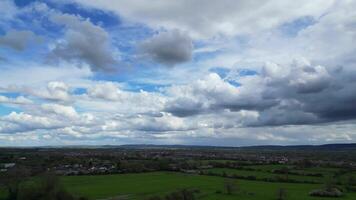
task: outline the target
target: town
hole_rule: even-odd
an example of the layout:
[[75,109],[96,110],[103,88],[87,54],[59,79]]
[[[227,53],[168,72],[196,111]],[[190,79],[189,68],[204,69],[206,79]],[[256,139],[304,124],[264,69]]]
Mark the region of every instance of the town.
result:
[[[24,149],[8,148],[2,148],[0,155],[0,177],[11,177],[11,171],[22,170],[16,172],[16,176],[20,175],[29,178],[50,172],[59,177],[86,177],[91,176],[136,174],[165,173],[175,173],[208,177],[216,177],[226,179],[276,183],[300,184],[323,185],[333,180],[332,184],[339,187],[344,186],[349,192],[355,189],[356,155],[348,152],[355,152],[355,149],[322,150],[303,148],[281,149],[274,147],[264,147],[264,151],[256,147],[242,148],[185,146],[135,146],[90,148],[86,147],[74,148],[28,148]],[[341,191],[337,190],[337,194],[344,194],[346,190]],[[338,159],[343,156],[343,160]]]

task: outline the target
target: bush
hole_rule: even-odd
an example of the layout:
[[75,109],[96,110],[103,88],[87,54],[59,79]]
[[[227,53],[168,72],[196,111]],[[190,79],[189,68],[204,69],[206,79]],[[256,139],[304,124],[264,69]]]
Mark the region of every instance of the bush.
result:
[[195,200],[194,192],[190,190],[184,189],[176,192],[174,192],[170,194],[165,197],[165,200]]
[[314,190],[309,193],[310,196],[327,197],[339,197],[343,196],[343,193],[337,188],[329,188],[325,189],[320,189]]
[[154,196],[150,197],[147,199],[145,200],[195,200],[195,196],[194,195],[195,193],[199,193],[200,191],[196,189],[191,189],[193,190],[187,189],[183,189],[175,192],[173,192],[167,195],[163,198],[162,198],[158,196]]
[[152,196],[154,197],[150,197],[147,199],[145,200],[162,200],[162,198],[158,196]]
[[356,192],[356,186],[346,186],[346,190],[350,192]]

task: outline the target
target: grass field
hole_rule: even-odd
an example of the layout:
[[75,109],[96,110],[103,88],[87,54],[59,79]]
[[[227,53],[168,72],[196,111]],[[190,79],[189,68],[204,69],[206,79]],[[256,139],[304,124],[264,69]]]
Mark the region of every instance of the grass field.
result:
[[[324,182],[332,180],[345,183],[350,176],[356,178],[356,172],[349,172],[345,174],[341,175],[336,178],[334,176],[335,173],[341,170],[342,169],[337,168],[319,167],[312,167],[303,169],[296,169],[295,166],[291,165],[256,165],[252,166],[248,166],[248,168],[252,168],[253,169],[258,170],[258,172],[248,172],[244,173],[247,174],[254,173],[256,177],[272,177],[278,174],[270,173],[274,170],[278,170],[287,167],[290,169],[290,172],[305,173],[318,173],[324,175],[321,177],[310,176],[296,175],[289,175],[290,180],[291,179],[300,180],[305,180],[310,181],[314,180],[318,182]],[[229,171],[231,172],[225,172],[228,173],[233,173],[233,171]],[[282,174],[279,174],[280,175],[282,176]],[[258,173],[261,172],[263,173]]]
[[[84,196],[93,199],[106,199],[112,197],[125,197],[122,199],[142,200],[154,195],[164,195],[177,190],[187,188],[201,190],[196,199],[203,200],[228,200],[232,199],[251,200],[272,200],[277,198],[277,189],[282,188],[287,189],[288,200],[324,200],[333,198],[310,197],[308,194],[311,190],[321,188],[322,184],[286,183],[275,183],[259,181],[235,179],[240,191],[233,195],[229,195],[222,193],[217,193],[217,191],[224,191],[224,183],[227,179],[222,177],[168,172],[152,172],[150,173],[122,174],[112,175],[78,176],[65,176],[60,178],[61,184],[70,192],[79,196]],[[204,170],[220,174],[225,173],[229,175],[254,176],[259,179],[264,178],[272,178],[276,176],[282,176],[284,175],[271,173],[271,170],[284,167],[281,165],[266,165],[262,166],[251,166],[259,171],[251,171],[238,169],[218,168]],[[316,177],[296,175],[289,175],[289,179],[325,182],[333,173],[336,169],[330,168],[309,168],[307,172],[314,172],[323,173],[325,177]],[[346,193],[344,197],[334,199],[356,200],[356,193]],[[0,200],[4,199],[4,191],[0,189]],[[346,180],[349,175],[342,175],[341,178]],[[356,178],[356,172],[351,174]]]
[[7,198],[6,197],[5,193],[6,195],[6,193],[4,189],[0,187],[0,200]]
[[294,167],[291,165],[284,165],[280,164],[277,164],[273,165],[255,165],[249,166],[247,167],[263,171],[269,172],[273,170],[280,169],[287,167]]
[[[222,168],[212,168],[214,169],[203,170],[206,172],[211,172],[221,174],[225,173],[228,175],[250,176],[254,176],[258,179],[270,178],[281,177],[285,178],[287,176],[283,174],[274,174],[269,172],[263,171],[252,171],[236,169]],[[321,183],[323,183],[325,179],[325,177],[316,177],[297,175],[288,175],[288,178],[293,180],[302,181],[313,181]]]
[[277,164],[275,165],[256,165],[248,166],[248,168],[258,169],[259,170],[267,172],[271,172],[273,170],[281,169],[287,167],[287,168],[291,168],[294,171],[304,171],[308,172],[321,173],[325,175],[328,175],[339,170],[340,169],[335,168],[317,167],[313,167],[307,168],[303,170],[296,170],[292,168],[296,167],[293,165],[289,165]]
[[[322,186],[314,184],[269,183],[265,182],[241,180],[236,180],[240,188],[240,192],[234,195],[218,194],[215,192],[218,190],[223,191],[224,178],[219,177],[196,175],[190,175],[181,173],[163,172],[153,172],[151,173],[114,175],[96,176],[82,176],[62,177],[61,181],[68,190],[74,194],[87,196],[91,199],[104,199],[110,197],[121,196],[125,196],[129,199],[144,199],[152,195],[163,195],[181,188],[195,188],[201,191],[197,198],[204,200],[227,200],[231,199],[262,200],[271,200],[276,199],[276,192],[278,188],[286,188],[288,195],[288,199],[293,200],[309,199],[314,200],[333,199],[331,198],[326,198],[312,197],[308,196],[309,191]],[[352,200],[356,199],[356,193],[348,193],[343,197],[337,199],[347,199]]]

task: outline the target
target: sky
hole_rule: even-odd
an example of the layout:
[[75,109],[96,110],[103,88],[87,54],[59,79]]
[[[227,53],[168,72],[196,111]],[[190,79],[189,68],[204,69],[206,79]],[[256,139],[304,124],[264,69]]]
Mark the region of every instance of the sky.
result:
[[61,1],[49,0],[0,0],[0,146],[94,145],[157,144],[210,145],[219,146],[282,145],[340,143],[356,143],[356,0],[259,0],[255,1],[241,0],[151,0],[65,0]]

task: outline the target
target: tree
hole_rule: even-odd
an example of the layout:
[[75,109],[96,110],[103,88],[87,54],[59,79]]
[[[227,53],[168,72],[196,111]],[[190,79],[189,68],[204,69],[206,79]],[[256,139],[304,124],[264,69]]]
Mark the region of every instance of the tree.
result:
[[8,194],[7,199],[8,200],[16,200],[18,197],[19,192],[21,184],[29,175],[30,173],[28,169],[24,167],[20,166],[16,166],[12,168],[11,168],[5,173],[1,176],[0,180],[0,185],[1,185],[6,189]]
[[[18,195],[17,200],[75,200],[79,198],[76,198],[64,189],[60,184],[58,177],[51,173],[48,172],[46,173],[40,177],[39,183],[24,187],[21,187]],[[87,198],[82,197],[78,199],[82,199],[84,200]]]
[[297,164],[298,167],[302,169],[307,168],[309,168],[313,166],[313,162],[312,164],[311,160],[307,159],[302,159],[304,160],[299,161]]
[[237,184],[236,181],[235,181],[231,179],[226,179],[224,182],[224,188],[227,194],[230,195],[231,195],[238,191],[239,189]]
[[356,184],[356,180],[353,176],[349,176],[347,180],[347,185],[350,186],[355,186]]
[[227,177],[228,176],[226,172],[224,170],[222,174],[223,177]]
[[277,191],[277,200],[285,200],[287,197],[287,190],[283,188],[279,188]]
[[289,180],[289,168],[288,167],[284,167],[280,169],[281,172],[285,174],[285,180]]

